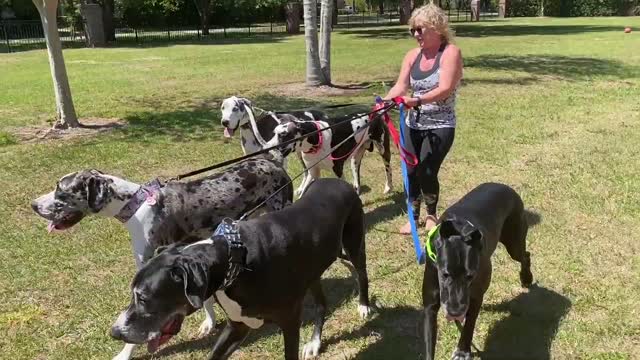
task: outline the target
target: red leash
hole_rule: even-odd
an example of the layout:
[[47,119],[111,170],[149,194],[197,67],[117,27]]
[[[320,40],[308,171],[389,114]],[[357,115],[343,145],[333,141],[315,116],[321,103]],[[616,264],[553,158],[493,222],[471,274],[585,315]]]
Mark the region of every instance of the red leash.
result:
[[[418,160],[415,154],[412,153],[402,146],[400,142],[400,135],[398,131],[395,127],[387,111],[382,116],[388,128],[392,138],[394,142],[400,153],[401,159],[409,166],[413,167],[418,165]],[[375,111],[380,109],[384,107],[384,104],[379,96],[376,100],[376,104],[373,109]],[[397,97],[392,100],[398,105],[404,103],[404,99],[401,97]],[[380,116],[373,113],[369,115],[371,121],[376,116]]]

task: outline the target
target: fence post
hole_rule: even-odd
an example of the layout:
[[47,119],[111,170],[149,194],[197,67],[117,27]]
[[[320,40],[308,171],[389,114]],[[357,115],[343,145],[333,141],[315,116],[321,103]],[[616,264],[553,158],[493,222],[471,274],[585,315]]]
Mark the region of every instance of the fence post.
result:
[[167,32],[168,40],[170,40],[170,28],[171,27],[167,26]]
[[138,33],[137,29],[138,28],[134,29],[135,39],[136,44],[140,43],[139,42],[138,37]]
[[9,39],[8,31],[3,22],[0,22],[0,29],[1,29],[5,39],[8,50],[9,53],[13,52],[12,51]]

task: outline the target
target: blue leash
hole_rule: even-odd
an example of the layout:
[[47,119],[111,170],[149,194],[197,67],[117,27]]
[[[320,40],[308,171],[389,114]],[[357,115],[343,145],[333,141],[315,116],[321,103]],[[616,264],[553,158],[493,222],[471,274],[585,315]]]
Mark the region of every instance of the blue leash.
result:
[[[420,241],[416,224],[414,218],[414,214],[412,206],[409,200],[409,183],[407,169],[407,165],[405,161],[401,159],[401,166],[407,209],[413,241],[414,248],[416,255],[417,262],[423,265],[426,261],[425,253]],[[404,141],[403,125],[405,120],[404,104],[399,104],[400,120],[399,119],[400,143],[403,148],[405,148]],[[376,97],[376,102],[380,103],[383,100],[379,97]]]

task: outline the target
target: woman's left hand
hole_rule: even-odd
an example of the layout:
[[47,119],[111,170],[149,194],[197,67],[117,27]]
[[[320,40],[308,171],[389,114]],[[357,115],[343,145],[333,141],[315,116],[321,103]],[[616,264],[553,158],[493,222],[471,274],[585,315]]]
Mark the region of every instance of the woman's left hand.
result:
[[406,106],[411,108],[415,107],[419,105],[417,97],[403,96],[403,100]]

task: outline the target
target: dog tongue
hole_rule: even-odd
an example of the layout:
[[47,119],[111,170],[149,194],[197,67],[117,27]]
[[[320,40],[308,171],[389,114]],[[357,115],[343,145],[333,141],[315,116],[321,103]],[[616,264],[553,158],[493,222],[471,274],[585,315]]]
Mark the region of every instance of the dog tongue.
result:
[[234,132],[234,130],[230,129],[225,127],[224,130],[224,137],[227,138],[231,138]]
[[455,321],[453,320],[460,322],[462,324],[464,323],[465,317],[464,315],[458,316],[459,317],[454,317],[448,314],[446,314],[446,319],[449,321]]
[[52,221],[50,221],[47,227],[47,232],[50,234],[56,230],[56,228]]
[[147,345],[147,349],[149,353],[155,353],[160,345],[160,343],[161,337],[156,337],[148,342]]

